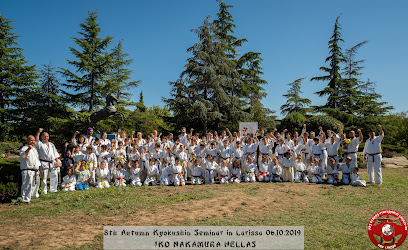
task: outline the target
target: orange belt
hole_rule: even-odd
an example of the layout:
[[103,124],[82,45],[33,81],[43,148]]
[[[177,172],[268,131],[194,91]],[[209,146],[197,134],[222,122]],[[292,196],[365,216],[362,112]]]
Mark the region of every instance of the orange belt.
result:
[[180,181],[182,186],[184,186],[182,174],[180,173],[173,173],[180,176]]
[[255,177],[259,178],[259,176],[264,175],[262,176],[266,177],[267,172],[258,171],[261,173]]
[[118,180],[119,180],[119,187],[121,187],[122,180],[124,180],[124,178],[118,177],[115,178]]

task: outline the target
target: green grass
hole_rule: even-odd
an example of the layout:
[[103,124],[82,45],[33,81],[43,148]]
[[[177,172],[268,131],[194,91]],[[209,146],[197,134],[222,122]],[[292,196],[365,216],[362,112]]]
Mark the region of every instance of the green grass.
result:
[[[153,216],[165,208],[174,207],[178,209],[185,208],[187,212],[180,211],[176,213],[189,213],[194,212],[193,204],[198,201],[203,203],[202,211],[194,217],[183,220],[175,220],[172,225],[179,226],[183,225],[188,226],[304,226],[305,230],[305,249],[377,249],[369,240],[367,233],[367,225],[371,217],[377,212],[384,209],[394,209],[408,219],[408,168],[400,169],[383,169],[384,185],[380,187],[373,185],[366,188],[361,187],[286,183],[251,183],[235,184],[176,187],[127,187],[119,189],[114,187],[101,190],[92,188],[88,191],[62,192],[47,195],[35,200],[28,206],[11,206],[0,211],[0,227],[7,228],[11,222],[25,223],[30,221],[33,217],[58,219],[67,216],[90,217],[95,219],[95,225],[101,225],[99,218],[129,217],[137,220],[140,211]],[[82,249],[97,249],[102,248],[102,229],[91,242],[78,247]],[[75,245],[67,244],[63,249],[78,249]],[[40,242],[32,241],[31,247],[41,247]],[[360,174],[367,181],[367,173],[362,170]],[[151,225],[156,225],[155,221],[151,221]],[[403,247],[407,246],[408,242],[404,242]],[[215,204],[217,208],[210,207]],[[17,245],[9,247],[22,247]],[[212,211],[208,213],[203,211]]]

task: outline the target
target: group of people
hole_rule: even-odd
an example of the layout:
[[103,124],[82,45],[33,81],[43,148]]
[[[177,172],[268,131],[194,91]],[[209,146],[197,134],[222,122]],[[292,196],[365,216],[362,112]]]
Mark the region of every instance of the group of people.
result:
[[[90,185],[99,188],[109,188],[112,184],[118,187],[129,185],[135,186],[148,185],[184,185],[188,182],[193,185],[220,183],[261,182],[305,182],[337,184],[350,184],[360,186],[367,185],[358,173],[357,157],[358,147],[363,140],[362,130],[357,130],[358,136],[353,130],[346,136],[338,124],[338,133],[328,130],[326,134],[320,126],[318,134],[306,130],[305,124],[300,135],[297,131],[292,134],[285,129],[281,132],[274,131],[266,133],[262,130],[257,131],[255,135],[238,132],[231,133],[227,127],[220,135],[216,132],[201,136],[192,129],[187,133],[184,127],[175,139],[171,133],[164,137],[155,130],[144,139],[141,132],[132,131],[129,138],[126,132],[119,130],[114,139],[109,140],[106,133],[102,133],[101,138],[93,137],[93,128],[88,128],[86,135],[77,136],[80,134],[77,130],[72,137],[72,148],[67,141],[60,153],[49,139],[49,134],[40,128],[35,136],[27,136],[27,143],[20,151],[22,178],[22,196],[24,202],[29,202],[32,197],[38,197],[39,182],[45,195],[48,191],[47,180],[49,175],[49,193],[57,192],[58,186],[64,191],[69,191],[89,189]],[[381,142],[384,137],[382,127],[377,125],[380,133],[377,137],[374,131],[370,131],[363,151],[367,166],[370,183],[382,184],[381,162]],[[339,146],[342,148],[342,156],[338,155]]]

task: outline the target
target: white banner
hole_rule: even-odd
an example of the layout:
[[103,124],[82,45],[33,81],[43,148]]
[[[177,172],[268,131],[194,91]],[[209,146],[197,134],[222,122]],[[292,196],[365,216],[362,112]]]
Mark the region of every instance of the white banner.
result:
[[104,236],[104,249],[203,249],[282,249],[304,249],[304,226],[122,226],[105,226],[103,234]]
[[243,135],[246,131],[247,134],[251,134],[255,135],[255,134],[258,129],[258,122],[239,122],[239,129]]

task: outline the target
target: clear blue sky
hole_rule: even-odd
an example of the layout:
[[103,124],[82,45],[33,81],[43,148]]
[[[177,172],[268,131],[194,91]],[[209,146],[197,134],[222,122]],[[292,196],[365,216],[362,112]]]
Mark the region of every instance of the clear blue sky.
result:
[[[328,65],[323,61],[328,55],[327,43],[331,35],[336,17],[341,13],[342,34],[345,41],[342,48],[349,48],[362,41],[369,39],[369,43],[360,49],[359,59],[366,59],[363,79],[369,78],[377,84],[376,91],[383,95],[383,100],[394,106],[394,112],[408,111],[407,95],[408,91],[407,71],[408,43],[408,1],[403,0],[397,1],[306,1],[242,0],[236,1],[226,0],[235,7],[230,10],[236,23],[235,36],[249,40],[239,53],[253,51],[262,53],[264,73],[264,79],[269,83],[265,88],[268,95],[263,101],[264,106],[277,111],[286,100],[282,95],[288,91],[287,84],[305,76],[302,87],[305,97],[310,98],[315,106],[326,101],[313,94],[324,87],[326,83],[309,81],[311,77],[320,76],[319,67]],[[170,87],[168,82],[177,80],[189,55],[185,50],[197,41],[197,36],[189,30],[201,25],[206,16],[216,17],[218,10],[218,4],[215,0],[133,1],[109,1],[105,0],[89,1],[23,1],[2,1],[0,12],[3,16],[14,21],[15,32],[22,37],[18,40],[29,63],[39,66],[51,62],[58,67],[69,67],[65,59],[74,59],[69,50],[69,46],[76,46],[70,37],[77,37],[80,30],[79,24],[85,20],[88,10],[99,12],[99,21],[103,36],[110,35],[115,37],[115,44],[120,38],[124,40],[125,51],[135,60],[131,67],[133,80],[142,80],[142,84],[132,91],[136,102],[142,89],[146,106],[157,105],[164,106],[161,97],[169,97]]]

